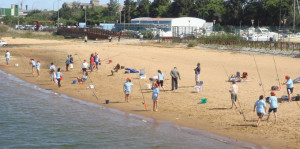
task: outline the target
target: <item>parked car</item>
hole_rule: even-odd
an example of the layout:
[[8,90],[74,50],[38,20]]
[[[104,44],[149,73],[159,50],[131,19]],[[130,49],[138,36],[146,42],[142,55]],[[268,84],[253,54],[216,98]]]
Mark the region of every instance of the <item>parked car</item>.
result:
[[0,40],[0,46],[6,46],[9,45],[5,42]]

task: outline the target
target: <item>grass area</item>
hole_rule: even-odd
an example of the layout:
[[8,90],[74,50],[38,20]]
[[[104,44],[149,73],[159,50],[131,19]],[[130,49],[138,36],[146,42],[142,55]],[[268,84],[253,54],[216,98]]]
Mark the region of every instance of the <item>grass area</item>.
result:
[[63,36],[55,35],[52,33],[48,33],[40,32],[42,33],[37,32],[23,31],[16,31],[12,30],[14,31],[10,31],[4,36],[8,37],[17,38],[29,38],[33,39],[48,40],[60,40],[65,38]]

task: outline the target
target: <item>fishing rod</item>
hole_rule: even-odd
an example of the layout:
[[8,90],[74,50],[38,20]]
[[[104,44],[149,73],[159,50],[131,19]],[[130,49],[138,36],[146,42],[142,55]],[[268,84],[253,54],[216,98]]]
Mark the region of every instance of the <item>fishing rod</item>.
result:
[[277,76],[276,80],[277,80],[279,84],[279,88],[278,91],[282,90],[281,89],[281,84],[279,78],[278,71],[275,59],[274,55],[273,58],[274,63]]
[[260,84],[259,84],[262,88],[264,96],[265,96],[265,91],[262,81],[260,73],[258,69],[258,67],[254,54],[253,57],[256,67],[259,77],[260,81]]
[[144,93],[143,93],[141,85],[139,76],[138,75],[139,84],[141,93],[143,98],[143,102],[142,103],[145,107],[146,112],[147,111],[147,107],[146,102],[144,97]]

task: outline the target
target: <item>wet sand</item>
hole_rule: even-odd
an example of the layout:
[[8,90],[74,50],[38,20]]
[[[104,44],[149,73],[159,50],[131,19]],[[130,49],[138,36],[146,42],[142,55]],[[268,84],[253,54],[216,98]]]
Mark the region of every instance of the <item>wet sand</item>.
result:
[[[165,47],[149,46],[149,44],[141,44],[132,40],[122,40],[119,45],[115,40],[111,43],[104,41],[91,41],[87,44],[76,40],[64,40],[60,41],[50,40],[22,39],[3,38],[12,46],[1,48],[0,54],[4,55],[4,49],[10,50],[12,56],[10,66],[0,66],[1,69],[31,83],[36,84],[43,88],[91,102],[119,109],[123,111],[142,115],[161,120],[170,121],[180,125],[209,131],[216,134],[257,144],[259,146],[265,146],[273,148],[297,148],[300,143],[300,108],[296,102],[288,103],[284,102],[279,103],[278,114],[278,123],[274,124],[274,116],[271,115],[269,122],[263,120],[261,128],[255,127],[257,117],[253,109],[254,103],[263,92],[259,84],[259,78],[252,55],[220,50],[193,48],[186,48],[177,46],[171,47]],[[255,55],[258,66],[267,95],[269,95],[271,86],[278,85],[276,72],[272,56],[266,55]],[[248,72],[250,81],[239,83],[239,101],[247,120],[245,123],[239,109],[229,109],[231,105],[230,95],[228,91],[231,84],[227,81],[227,75],[234,74],[238,71]],[[88,59],[92,52],[98,52],[103,61],[98,72],[93,72],[89,74],[90,79],[81,86],[71,84],[77,77],[82,76],[81,69],[81,60]],[[152,112],[152,91],[147,88],[148,78],[156,75],[159,68],[165,75],[165,83],[166,91],[161,91],[158,104],[159,112]],[[299,77],[298,68],[300,60],[296,58],[275,56],[280,79],[282,83],[286,74],[294,78]],[[58,87],[50,81],[48,70],[51,62],[65,70],[65,59],[68,54],[73,54],[75,63],[73,71],[63,73],[62,88]],[[138,74],[124,74],[124,70],[121,70],[113,76],[110,76],[110,70],[118,63],[126,68],[141,69],[146,69],[147,80],[138,80]],[[204,81],[203,89],[198,93],[193,93],[194,79],[194,72],[197,62],[201,62],[201,71],[200,80]],[[171,91],[170,71],[176,65],[181,75],[178,91]],[[30,57],[41,60],[41,77],[32,77],[29,61]],[[129,98],[130,103],[124,103],[123,84],[128,76],[133,82],[132,93]],[[278,98],[287,94],[284,85],[282,91],[276,92]],[[208,98],[208,104],[197,104],[201,98]],[[294,96],[299,92],[298,84],[295,83]],[[148,108],[147,112],[142,103],[145,99]],[[94,89],[86,88],[91,84],[95,85]],[[104,105],[106,99],[110,99],[110,104]],[[4,56],[1,56],[0,61],[4,63]],[[142,89],[145,98],[144,100],[140,89]],[[19,67],[14,67],[15,63],[19,63]],[[110,58],[112,63],[107,63]]]

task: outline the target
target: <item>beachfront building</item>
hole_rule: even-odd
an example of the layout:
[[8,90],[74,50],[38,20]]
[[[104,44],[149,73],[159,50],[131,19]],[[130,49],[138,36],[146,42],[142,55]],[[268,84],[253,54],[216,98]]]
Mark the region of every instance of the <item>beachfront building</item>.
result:
[[131,19],[131,26],[139,26],[139,28],[142,28],[147,29],[145,28],[159,29],[159,35],[162,37],[178,37],[181,35],[190,35],[195,33],[196,31],[197,33],[205,29],[207,33],[208,32],[212,30],[212,23],[209,23],[202,19],[198,18],[190,17],[170,18],[157,18],[141,17],[143,18],[139,18]]
[[4,17],[5,16],[13,16],[17,17],[19,14],[19,9],[18,5],[14,4],[13,5],[12,3],[11,8],[0,8],[0,18]]
[[71,9],[74,5],[78,4],[81,9],[82,9],[93,6],[100,6],[100,0],[90,0],[90,3],[84,3],[74,2],[76,1],[72,2],[67,2],[63,3],[62,8],[70,7]]

